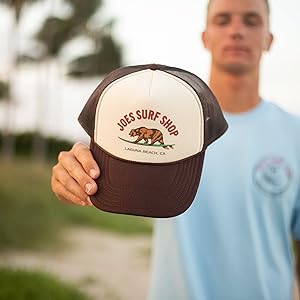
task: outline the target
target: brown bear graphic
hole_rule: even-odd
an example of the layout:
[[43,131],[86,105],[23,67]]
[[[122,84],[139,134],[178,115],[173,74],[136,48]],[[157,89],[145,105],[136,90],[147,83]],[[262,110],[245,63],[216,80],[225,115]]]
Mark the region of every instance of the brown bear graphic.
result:
[[[152,145],[156,142],[158,142],[163,145],[164,145],[163,136],[162,132],[160,130],[156,129],[149,129],[145,127],[138,127],[140,128],[132,129],[129,134],[131,137],[138,136],[137,141],[136,139],[135,144],[144,139],[147,144],[149,139],[151,140],[151,145]],[[163,146],[163,148],[169,149],[168,148],[168,147],[173,148],[171,145]]]

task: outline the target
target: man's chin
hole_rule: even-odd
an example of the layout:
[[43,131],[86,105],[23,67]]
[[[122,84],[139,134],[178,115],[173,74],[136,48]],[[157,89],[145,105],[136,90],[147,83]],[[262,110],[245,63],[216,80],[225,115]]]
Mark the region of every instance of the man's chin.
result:
[[242,64],[226,64],[221,66],[221,69],[227,73],[232,74],[230,75],[235,75],[235,76],[247,74],[251,69],[249,66]]

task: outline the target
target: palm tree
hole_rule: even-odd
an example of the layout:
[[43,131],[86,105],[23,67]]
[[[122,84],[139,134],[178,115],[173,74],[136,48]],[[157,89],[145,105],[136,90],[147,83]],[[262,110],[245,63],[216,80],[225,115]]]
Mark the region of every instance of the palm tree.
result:
[[19,23],[21,16],[22,11],[25,4],[29,3],[33,3],[38,1],[40,0],[0,0],[0,4],[3,4],[9,6],[14,12],[14,17],[16,24],[20,24]]
[[[111,31],[113,23],[109,22],[98,29],[91,28],[90,24],[90,20],[99,9],[102,4],[102,0],[91,0],[87,1],[77,0],[63,0],[70,6],[71,10],[68,17],[63,18],[52,15],[48,16],[44,21],[41,27],[36,33],[35,38],[38,42],[40,51],[29,55],[25,54],[23,57],[28,62],[38,62],[48,64],[48,71],[54,64],[57,73],[61,63],[60,56],[61,51],[66,44],[72,40],[79,37],[87,37],[93,42],[94,46],[91,52],[75,59],[69,63],[67,74],[71,76],[80,78],[98,75],[103,75],[115,68],[121,66],[122,62],[121,49],[112,37]],[[39,133],[39,126],[35,137],[33,147],[36,158],[45,158],[46,142]],[[42,115],[45,110],[43,106],[46,102],[52,100],[43,101],[46,99],[40,99],[38,115]],[[56,74],[57,77],[62,74]]]
[[[7,101],[8,93],[8,83],[5,81],[0,80],[0,102],[3,101]],[[0,144],[0,148],[4,147],[3,146],[2,141],[3,143],[2,139],[3,135],[1,134]]]
[[68,75],[75,77],[88,77],[93,76],[104,75],[116,68],[120,67],[122,64],[122,52],[121,48],[112,37],[111,30],[104,29],[86,32],[86,34],[90,36],[94,43],[94,50],[92,53],[81,56],[77,58],[70,62],[68,70]]
[[9,81],[8,86],[9,86],[7,98],[7,104],[6,121],[7,127],[4,131],[3,138],[3,146],[2,150],[4,155],[9,159],[13,158],[15,147],[15,141],[14,136],[11,131],[12,131],[11,125],[12,109],[11,105],[15,102],[13,89],[14,87],[13,82],[14,78],[14,74],[17,68],[19,44],[19,40],[18,27],[20,22],[22,11],[26,3],[34,3],[40,0],[0,0],[0,5],[5,5],[9,7],[12,11],[14,15],[14,22],[11,35],[10,34],[11,42],[11,47],[10,51],[12,63],[12,65],[8,75],[8,79]]
[[94,43],[94,49],[89,53],[79,57],[70,62],[69,67],[68,74],[75,77],[85,77],[105,74],[113,69],[121,66],[122,62],[121,48],[117,44],[112,35],[112,30],[113,22],[109,22],[99,29],[90,28],[89,21],[102,4],[102,0],[91,0],[87,1],[77,0],[64,0],[72,6],[72,13],[68,18],[64,19],[56,17],[50,17],[46,19],[42,27],[36,36],[37,40],[43,45],[46,52],[43,56],[57,58],[61,50],[66,43],[75,38],[81,36],[87,37]]
[[[66,44],[72,40],[79,37],[87,37],[94,43],[94,49],[89,53],[74,60],[69,64],[67,74],[75,77],[84,77],[98,75],[102,75],[121,65],[121,50],[114,40],[109,29],[112,27],[112,23],[103,26],[101,30],[92,30],[89,25],[90,20],[102,4],[102,0],[91,0],[87,1],[77,0],[65,0],[72,8],[71,13],[68,17],[64,18],[53,16],[48,17],[44,22],[41,28],[36,34],[36,38],[43,47],[44,51],[40,59],[46,61],[54,61],[59,62],[60,55],[61,51]],[[40,148],[42,142],[40,139]]]

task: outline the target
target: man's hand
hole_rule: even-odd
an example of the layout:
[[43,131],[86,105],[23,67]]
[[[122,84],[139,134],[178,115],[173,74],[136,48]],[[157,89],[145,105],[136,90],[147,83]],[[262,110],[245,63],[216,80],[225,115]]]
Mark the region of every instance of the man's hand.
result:
[[89,196],[97,192],[97,186],[94,180],[100,175],[99,167],[93,158],[92,154],[87,146],[81,143],[76,143],[70,151],[62,151],[58,156],[58,163],[53,168],[51,182],[52,190],[59,199],[66,202],[84,206],[88,205],[93,206]]

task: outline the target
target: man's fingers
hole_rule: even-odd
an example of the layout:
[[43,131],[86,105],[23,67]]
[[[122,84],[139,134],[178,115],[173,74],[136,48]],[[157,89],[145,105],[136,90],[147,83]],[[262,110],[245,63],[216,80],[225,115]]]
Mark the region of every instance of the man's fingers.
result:
[[94,180],[100,175],[100,170],[97,164],[93,158],[92,154],[87,146],[81,143],[76,143],[70,151],[61,151],[58,157],[58,163],[53,168],[51,181],[52,189],[56,196],[61,200],[69,203],[73,203],[79,205],[92,205],[89,196],[95,194],[97,190],[97,185]]
[[92,204],[90,200],[88,195],[81,187],[68,173],[60,164],[53,167],[53,175],[51,179],[52,190],[56,194],[58,198],[64,201],[80,205],[90,205]]
[[82,189],[89,195],[93,195],[97,190],[97,186],[93,179],[89,176],[75,157],[68,152],[61,152],[59,155],[59,163],[55,171],[57,178],[69,191],[76,186],[75,181],[79,184]]
[[61,201],[72,204],[84,206],[92,206],[92,204],[90,200],[87,195],[83,197],[78,197],[77,194],[75,194],[69,191],[58,181],[54,179],[52,181],[52,187],[55,194]]
[[91,152],[87,145],[84,144],[79,142],[74,145],[71,150],[76,158],[81,164],[83,168],[86,172],[88,174],[94,179],[98,178],[100,174],[100,171],[98,166],[96,162],[93,157]]

